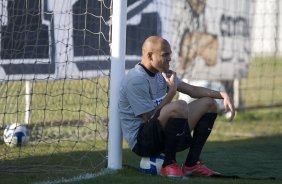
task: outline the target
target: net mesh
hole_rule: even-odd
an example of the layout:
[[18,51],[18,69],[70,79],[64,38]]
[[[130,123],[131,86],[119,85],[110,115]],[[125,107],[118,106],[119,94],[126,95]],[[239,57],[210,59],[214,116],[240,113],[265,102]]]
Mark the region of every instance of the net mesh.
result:
[[[0,172],[15,173],[46,173],[46,176],[38,176],[39,180],[72,176],[87,172],[93,172],[105,167],[106,161],[107,136],[109,100],[110,34],[111,27],[110,22],[112,7],[110,0],[98,1],[82,0],[72,1],[40,0],[36,1],[26,0],[1,0],[0,4],[1,14],[1,57],[0,62],[2,69],[0,77],[0,133],[1,137],[0,150]],[[5,144],[2,137],[4,129],[12,123],[23,124],[27,123],[30,131],[30,140],[28,146],[10,147]]]

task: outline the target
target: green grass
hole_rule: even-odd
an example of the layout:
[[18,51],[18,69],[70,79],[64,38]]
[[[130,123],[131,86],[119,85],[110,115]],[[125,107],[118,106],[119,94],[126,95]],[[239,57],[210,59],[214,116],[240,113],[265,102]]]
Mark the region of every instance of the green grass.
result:
[[[79,183],[131,183],[140,184],[145,182],[150,183],[193,183],[197,184],[212,183],[222,183],[247,184],[263,183],[267,184],[274,183],[282,183],[282,173],[280,172],[282,163],[282,144],[281,140],[282,136],[282,128],[281,119],[277,116],[270,122],[265,121],[263,117],[269,110],[252,110],[254,111],[239,112],[236,117],[235,121],[231,124],[221,116],[216,123],[213,131],[202,153],[202,158],[209,167],[222,173],[231,176],[237,176],[241,178],[190,178],[184,181],[180,180],[173,180],[161,177],[142,174],[138,170],[140,158],[127,149],[127,145],[124,141],[123,158],[123,162],[124,166],[122,170],[92,179],[80,181]],[[9,148],[4,145],[0,145],[1,153],[5,152],[9,155],[0,159],[0,183],[7,183],[11,184],[22,183],[31,183],[37,181],[41,181],[58,180],[62,178],[69,178],[86,173],[94,173],[99,171],[104,168],[107,163],[106,158],[106,145],[104,141],[92,141],[88,140],[79,142],[75,144],[75,142],[55,142],[51,144],[32,144],[22,148],[22,152],[19,152],[18,148]],[[185,161],[187,151],[185,151],[177,154],[179,164]],[[280,108],[275,111],[281,112]],[[244,118],[248,119],[245,122]]]
[[271,109],[263,109],[255,110],[239,111],[236,115],[234,121],[231,123],[226,120],[223,116],[219,117],[212,134],[209,139],[216,140],[226,140],[241,139],[258,137],[282,135],[282,121],[281,123],[282,115],[282,108],[273,108]]
[[250,62],[248,73],[248,78],[242,79],[241,83],[240,90],[245,107],[266,106],[277,105],[282,105],[282,97],[281,93],[282,89],[282,59],[277,57],[256,57]]
[[[259,138],[250,138],[242,140],[224,141],[209,141],[206,146],[202,154],[202,158],[208,166],[229,176],[234,176],[229,178],[209,178],[193,177],[186,180],[177,180],[169,179],[164,177],[147,175],[148,174],[143,174],[138,171],[139,158],[127,149],[124,149],[123,153],[124,165],[125,163],[124,169],[109,175],[98,177],[94,179],[78,182],[83,184],[104,183],[126,184],[133,183],[137,184],[148,183],[173,183],[218,184],[232,183],[233,184],[277,184],[282,182],[282,176],[281,172],[282,158],[281,154],[282,148],[281,137],[261,137]],[[179,163],[182,163],[185,159],[187,153],[184,151],[177,155]]]
[[[70,80],[34,81],[32,83],[32,98],[31,102],[32,114],[30,124],[36,124],[50,122],[59,122],[71,120],[79,120],[91,122],[100,120],[100,118],[106,118],[108,113],[109,95],[109,78],[92,78],[94,79]],[[0,83],[0,92],[1,90],[0,99],[0,125],[5,126],[7,123],[16,122],[20,123],[24,121],[25,105],[25,82],[23,81]]]
[[158,183],[156,184],[212,184],[279,184],[282,182],[280,181],[268,179],[263,180],[253,179],[230,179],[208,178],[190,178],[186,180],[184,180],[170,179],[158,176],[149,176],[142,174],[141,174],[136,171],[129,169],[124,169],[115,174],[104,176],[99,177],[93,180],[87,180],[79,182],[81,184],[111,183],[120,184],[130,184],[132,183],[137,184],[141,183],[152,184]]
[[4,127],[11,122],[15,122],[22,123],[24,118],[25,104],[25,85],[24,81],[0,83],[0,91],[1,89],[0,99],[0,183],[28,183],[43,180],[74,176],[86,172],[96,172],[105,167],[106,161],[107,133],[109,93],[108,85],[109,81],[108,78],[92,78],[94,79],[49,81],[32,81],[32,100],[31,104],[32,110],[32,115],[29,125],[31,132],[31,141],[27,146],[20,148],[10,148],[5,145],[2,138]]
[[96,142],[88,140],[89,141],[82,141],[75,143],[62,143],[44,144],[36,145],[32,144],[22,148],[10,148],[4,145],[0,146],[1,153],[5,148],[7,155],[2,155],[0,162],[0,183],[12,183],[29,183],[44,180],[66,178],[82,174],[88,172],[97,172],[106,166],[106,159],[105,157],[106,153],[105,148],[106,146],[104,141],[96,141]]

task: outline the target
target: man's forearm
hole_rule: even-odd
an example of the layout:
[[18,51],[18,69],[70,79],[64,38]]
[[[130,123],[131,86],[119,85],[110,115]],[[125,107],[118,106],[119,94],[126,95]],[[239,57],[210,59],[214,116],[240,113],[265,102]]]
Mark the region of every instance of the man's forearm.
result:
[[224,92],[217,91],[202,87],[190,85],[185,83],[183,83],[178,89],[178,91],[188,95],[193,98],[212,97],[210,98],[223,99],[225,97],[226,93]]

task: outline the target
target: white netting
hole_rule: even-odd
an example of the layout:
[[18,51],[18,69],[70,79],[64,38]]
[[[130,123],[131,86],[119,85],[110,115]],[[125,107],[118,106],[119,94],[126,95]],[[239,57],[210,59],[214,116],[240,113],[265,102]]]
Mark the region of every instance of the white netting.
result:
[[[0,0],[1,29],[0,40],[1,44],[0,73],[0,133],[1,137],[0,148],[0,172],[38,172],[47,173],[45,178],[52,177],[70,176],[102,169],[105,165],[106,157],[109,98],[110,41],[110,35],[111,27],[110,22],[112,7],[111,0],[98,1],[86,0],[12,0]],[[14,123],[22,124],[27,123],[30,130],[30,143],[26,146],[13,148],[6,146],[2,139],[3,131],[7,125]]]

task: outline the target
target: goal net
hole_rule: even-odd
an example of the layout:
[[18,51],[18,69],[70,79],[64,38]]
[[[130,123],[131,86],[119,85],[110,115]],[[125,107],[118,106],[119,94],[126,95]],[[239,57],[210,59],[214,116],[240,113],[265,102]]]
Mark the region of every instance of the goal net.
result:
[[[111,0],[96,1],[80,0],[0,0],[0,18],[1,28],[0,41],[1,45],[0,72],[0,134],[1,138],[0,147],[0,173],[39,173],[37,180],[74,176],[82,173],[93,172],[105,167],[106,163],[107,134],[108,120],[110,52],[110,35],[111,27],[110,20],[112,8]],[[27,146],[15,147],[8,147],[2,139],[9,135],[3,135],[4,128],[13,123],[28,124],[30,131],[30,141]]]

